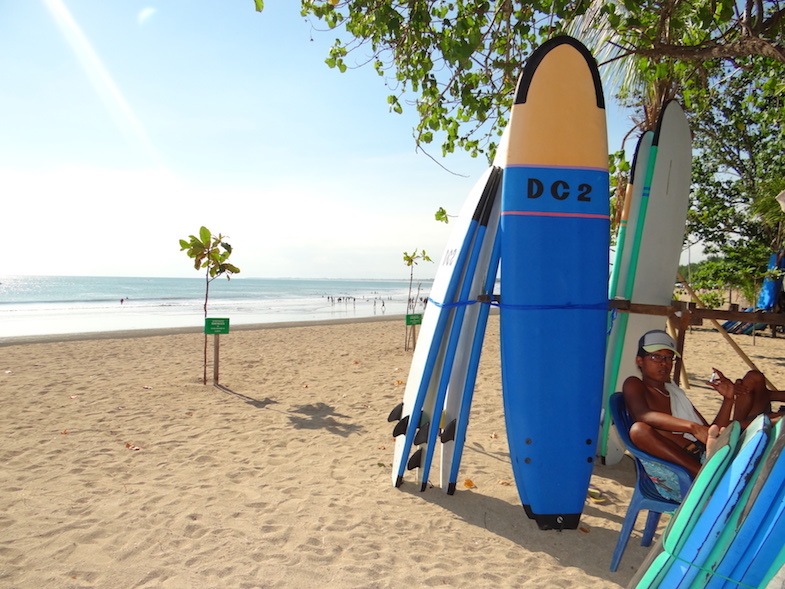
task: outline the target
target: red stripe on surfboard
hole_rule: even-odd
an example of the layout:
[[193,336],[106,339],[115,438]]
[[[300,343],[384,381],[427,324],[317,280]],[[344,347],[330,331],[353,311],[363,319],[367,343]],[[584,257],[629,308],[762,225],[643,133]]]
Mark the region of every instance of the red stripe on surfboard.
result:
[[503,216],[507,215],[528,216],[561,217],[580,218],[597,219],[607,220],[611,217],[608,215],[573,213],[541,212],[525,211],[506,211],[501,213]]

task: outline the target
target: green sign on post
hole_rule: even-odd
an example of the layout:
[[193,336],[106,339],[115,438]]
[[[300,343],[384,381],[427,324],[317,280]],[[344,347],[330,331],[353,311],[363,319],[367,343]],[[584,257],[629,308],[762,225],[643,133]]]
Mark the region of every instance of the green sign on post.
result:
[[406,326],[416,325],[420,325],[422,322],[422,314],[406,314]]
[[205,334],[212,334],[217,335],[229,333],[229,326],[230,322],[229,318],[205,318]]

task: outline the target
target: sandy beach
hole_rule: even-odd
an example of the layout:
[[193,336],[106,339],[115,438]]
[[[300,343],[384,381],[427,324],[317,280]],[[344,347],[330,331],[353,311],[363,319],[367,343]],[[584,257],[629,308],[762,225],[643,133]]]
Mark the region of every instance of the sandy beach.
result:
[[[393,444],[387,414],[402,398],[412,353],[404,351],[404,323],[399,319],[234,330],[221,338],[220,388],[201,384],[203,335],[173,331],[0,342],[0,434],[0,587],[27,589],[56,588],[451,587],[625,587],[649,550],[640,546],[642,515],[616,574],[607,569],[634,482],[634,467],[628,456],[615,466],[596,465],[592,482],[604,495],[604,502],[587,501],[579,530],[541,532],[523,513],[512,478],[502,413],[497,315],[490,319],[457,493],[448,497],[437,486],[421,493],[411,482],[396,490],[389,484]],[[710,419],[719,405],[716,393],[702,383],[715,365],[731,377],[741,376],[748,367],[708,324],[687,334],[685,352],[691,400]],[[731,336],[776,386],[785,388],[785,340],[766,337]]]

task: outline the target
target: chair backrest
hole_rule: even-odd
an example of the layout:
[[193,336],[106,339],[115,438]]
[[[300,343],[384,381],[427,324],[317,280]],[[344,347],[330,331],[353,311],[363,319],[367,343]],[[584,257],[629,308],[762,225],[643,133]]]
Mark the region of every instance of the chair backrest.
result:
[[683,499],[692,483],[692,478],[688,471],[680,466],[650,454],[637,447],[632,441],[629,434],[633,421],[627,410],[623,395],[619,393],[613,393],[609,400],[611,416],[619,434],[626,448],[633,457],[635,462],[639,485],[643,491],[650,493],[653,491],[663,499],[679,502]]

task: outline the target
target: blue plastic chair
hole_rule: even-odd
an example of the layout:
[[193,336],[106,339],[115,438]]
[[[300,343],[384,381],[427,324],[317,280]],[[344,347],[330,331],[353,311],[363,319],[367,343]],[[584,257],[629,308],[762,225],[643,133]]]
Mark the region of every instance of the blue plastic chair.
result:
[[[680,504],[692,483],[692,478],[687,470],[677,465],[651,455],[638,448],[632,441],[629,434],[633,421],[628,413],[622,393],[613,393],[609,400],[611,417],[628,452],[632,455],[636,468],[636,484],[611,561],[610,570],[616,572],[627,545],[638,515],[641,510],[649,510],[641,542],[641,546],[650,546],[662,513],[673,513]],[[660,475],[664,474],[671,482],[672,490],[662,485],[665,481],[654,482],[648,469]]]

